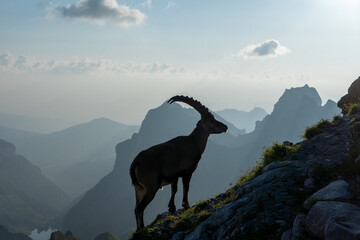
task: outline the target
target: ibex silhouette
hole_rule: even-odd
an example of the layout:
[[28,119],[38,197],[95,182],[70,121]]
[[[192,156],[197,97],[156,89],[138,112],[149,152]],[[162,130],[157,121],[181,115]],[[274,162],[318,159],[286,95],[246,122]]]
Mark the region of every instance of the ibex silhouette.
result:
[[170,104],[177,101],[186,103],[198,111],[201,115],[201,120],[199,120],[195,128],[189,136],[178,136],[168,141],[151,147],[139,153],[132,162],[130,169],[130,174],[135,190],[136,197],[135,218],[136,216],[137,229],[144,228],[143,214],[146,207],[152,200],[159,189],[166,185],[171,184],[171,197],[168,206],[170,212],[175,212],[176,208],[174,203],[174,199],[177,189],[178,178],[182,177],[183,187],[183,197],[182,206],[189,209],[188,197],[189,185],[192,174],[195,170],[204,151],[210,134],[217,134],[226,132],[228,127],[224,124],[216,120],[209,110],[198,101],[186,96],[175,96],[168,100]]

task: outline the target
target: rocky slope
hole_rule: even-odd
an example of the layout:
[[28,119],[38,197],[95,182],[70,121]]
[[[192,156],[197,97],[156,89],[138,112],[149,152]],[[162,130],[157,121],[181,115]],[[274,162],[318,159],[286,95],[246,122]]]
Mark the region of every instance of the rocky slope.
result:
[[304,135],[306,140],[294,145],[288,142],[281,144],[275,144],[263,153],[262,161],[254,169],[243,176],[235,186],[226,192],[206,201],[199,202],[188,210],[180,210],[175,214],[164,213],[159,215],[155,221],[145,228],[133,234],[131,239],[167,239],[180,240],[187,239],[280,239],[284,240],[307,239],[313,240],[317,239],[334,240],[360,239],[360,110],[359,105],[348,107],[355,103],[348,103],[345,117],[336,116],[332,121],[322,121],[306,130]]

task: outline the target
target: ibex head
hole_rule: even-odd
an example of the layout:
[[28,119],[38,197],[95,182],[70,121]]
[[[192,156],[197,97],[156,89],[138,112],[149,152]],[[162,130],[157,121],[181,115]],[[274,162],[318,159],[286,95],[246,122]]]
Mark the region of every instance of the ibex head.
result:
[[201,127],[202,128],[210,134],[217,134],[222,133],[227,131],[228,127],[224,124],[216,120],[211,112],[203,105],[198,101],[186,96],[181,96],[177,95],[168,100],[169,105],[170,104],[177,101],[186,103],[187,104],[191,106],[200,113],[201,117],[201,120],[197,123],[197,127]]

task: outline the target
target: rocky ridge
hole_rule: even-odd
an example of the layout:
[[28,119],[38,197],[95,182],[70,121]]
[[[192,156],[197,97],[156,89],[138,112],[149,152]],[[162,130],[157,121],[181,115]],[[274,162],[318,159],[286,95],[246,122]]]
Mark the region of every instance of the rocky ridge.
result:
[[264,152],[262,160],[254,169],[243,176],[235,186],[226,192],[206,201],[201,201],[188,210],[180,210],[174,214],[164,213],[159,215],[153,223],[132,235],[130,239],[171,239],[175,240],[202,239],[280,239],[284,240],[307,239],[323,239],[327,240],[340,239],[360,239],[360,155],[360,111],[348,111],[350,104],[345,104],[348,108],[342,111],[347,113],[344,117],[336,116],[332,121],[324,120],[306,130],[304,135],[306,140],[294,145],[288,142],[281,144],[275,144]]

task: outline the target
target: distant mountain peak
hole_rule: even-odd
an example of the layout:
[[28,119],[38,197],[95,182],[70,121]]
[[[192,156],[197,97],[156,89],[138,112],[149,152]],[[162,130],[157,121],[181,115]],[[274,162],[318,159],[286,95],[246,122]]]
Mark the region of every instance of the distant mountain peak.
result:
[[288,109],[292,107],[292,104],[300,102],[302,99],[306,99],[310,98],[314,100],[317,106],[321,106],[322,102],[321,98],[316,89],[305,84],[303,87],[298,87],[287,89],[285,91],[278,101],[275,105],[274,107],[274,111],[275,111],[279,108],[283,108],[288,105]]

